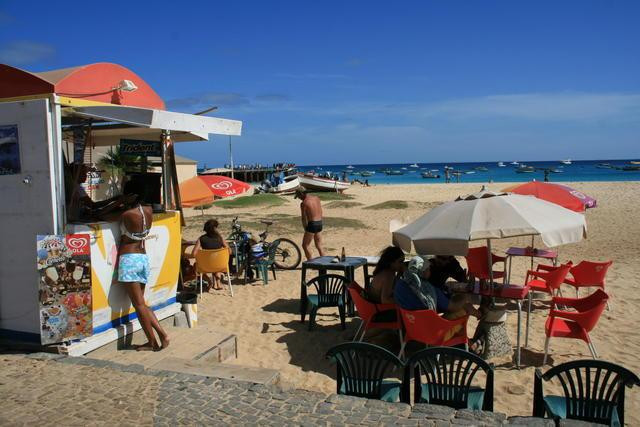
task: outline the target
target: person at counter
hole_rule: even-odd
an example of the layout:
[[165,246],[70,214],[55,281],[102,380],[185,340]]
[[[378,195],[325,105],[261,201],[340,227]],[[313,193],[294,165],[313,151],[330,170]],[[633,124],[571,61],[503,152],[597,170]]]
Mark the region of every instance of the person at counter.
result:
[[123,209],[127,204],[135,200],[136,196],[132,194],[119,195],[102,201],[94,202],[84,189],[82,185],[88,177],[89,169],[87,165],[79,163],[73,163],[65,172],[65,187],[68,215],[71,220],[88,219],[101,219],[114,211]]
[[[168,335],[161,326],[154,312],[147,305],[144,298],[144,289],[147,283],[150,271],[149,260],[145,246],[145,241],[148,236],[153,220],[151,206],[143,206],[138,202],[129,202],[126,209],[121,216],[121,237],[119,249],[118,272],[118,281],[124,285],[136,312],[142,328],[149,342],[135,348],[139,351],[153,351],[163,349],[169,346],[169,339]],[[159,346],[153,331],[158,334],[160,342]]]

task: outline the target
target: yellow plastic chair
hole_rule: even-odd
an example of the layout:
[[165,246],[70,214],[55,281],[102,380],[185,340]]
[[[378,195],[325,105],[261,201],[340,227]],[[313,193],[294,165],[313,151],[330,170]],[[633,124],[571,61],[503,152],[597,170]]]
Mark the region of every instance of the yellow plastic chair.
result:
[[202,294],[203,278],[203,274],[208,273],[226,273],[231,296],[233,297],[233,291],[231,283],[229,267],[229,259],[230,255],[229,248],[223,248],[211,250],[200,249],[195,255],[196,263],[196,269],[199,280],[200,294]]

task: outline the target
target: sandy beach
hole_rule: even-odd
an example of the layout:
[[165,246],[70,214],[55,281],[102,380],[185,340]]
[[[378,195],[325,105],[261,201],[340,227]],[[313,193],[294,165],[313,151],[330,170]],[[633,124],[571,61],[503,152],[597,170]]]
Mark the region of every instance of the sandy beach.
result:
[[[351,339],[359,323],[359,318],[348,318],[346,331],[341,330],[336,310],[325,309],[318,314],[318,326],[310,333],[298,314],[300,269],[293,271],[277,271],[277,278],[264,287],[260,280],[245,286],[239,284],[234,287],[235,297],[231,298],[227,291],[216,291],[205,295],[199,307],[199,318],[202,323],[235,333],[238,337],[238,364],[279,369],[284,382],[296,387],[325,392],[335,392],[334,369],[323,356],[331,346]],[[640,319],[638,285],[638,265],[640,261],[640,226],[637,209],[640,204],[640,182],[598,183],[569,183],[569,185],[598,199],[598,207],[587,211],[588,240],[559,248],[559,261],[614,260],[607,278],[607,291],[611,296],[611,310],[605,312],[591,335],[602,359],[620,364],[636,372],[640,372],[640,332],[636,326]],[[362,187],[354,184],[346,193],[350,198],[323,202],[326,227],[323,233],[327,253],[337,255],[343,246],[348,256],[374,255],[391,242],[389,220],[411,221],[439,203],[480,190],[480,184],[424,184]],[[541,366],[544,352],[544,324],[548,311],[548,304],[535,302],[532,314],[529,347],[522,351],[522,369],[516,369],[510,358],[495,360],[495,410],[514,415],[531,415],[534,369]],[[236,216],[251,231],[263,230],[259,218],[276,220],[271,237],[288,237],[300,243],[302,237],[298,203],[290,196],[284,196],[285,202],[280,206],[227,209],[214,206],[204,212],[189,210],[184,238],[195,239],[200,235],[203,222],[210,217],[218,218],[226,235],[232,217]],[[549,364],[591,357],[587,345],[579,340],[551,339]],[[630,425],[640,424],[640,400],[637,389],[627,393],[627,420]],[[530,237],[494,241],[494,247],[499,254],[510,246],[528,246]],[[529,259],[515,258],[512,282],[522,284]],[[516,335],[516,316],[513,308],[508,315],[508,331],[514,346]],[[397,337],[382,337],[380,344],[396,344]],[[510,184],[500,183],[488,185],[491,190],[499,190]],[[469,335],[473,334],[476,322],[470,322]],[[574,296],[573,289],[566,288],[565,296]],[[362,269],[356,275],[362,281]]]

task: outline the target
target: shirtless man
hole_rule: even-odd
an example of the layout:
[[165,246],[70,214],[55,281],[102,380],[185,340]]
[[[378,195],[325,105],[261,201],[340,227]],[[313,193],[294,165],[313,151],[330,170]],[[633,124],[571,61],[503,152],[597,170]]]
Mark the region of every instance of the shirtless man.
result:
[[[145,247],[145,242],[152,224],[152,207],[133,202],[129,204],[128,208],[121,216],[121,237],[119,249],[118,276],[118,281],[123,284],[130,298],[148,342],[137,347],[138,351],[160,350],[169,346],[169,336],[161,326],[153,311],[147,305],[144,298],[144,290],[149,277],[149,261]],[[159,346],[154,333],[155,329],[160,339]]]
[[295,194],[294,198],[300,199],[301,217],[303,227],[305,231],[302,244],[303,249],[307,260],[311,259],[312,255],[309,247],[313,238],[313,240],[320,256],[324,256],[321,233],[322,229],[322,209],[320,200],[317,196],[309,195],[303,190],[298,189]]

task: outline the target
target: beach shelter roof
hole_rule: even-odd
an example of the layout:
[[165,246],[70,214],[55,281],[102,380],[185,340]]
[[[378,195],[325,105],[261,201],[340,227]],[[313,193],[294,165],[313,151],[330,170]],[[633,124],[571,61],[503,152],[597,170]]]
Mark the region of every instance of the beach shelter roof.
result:
[[[31,72],[0,63],[0,98],[15,98],[46,94],[55,94],[90,101],[147,108],[165,110],[165,104],[158,94],[139,76],[132,71],[120,65],[112,63],[95,63],[68,68],[39,72]],[[122,83],[127,80],[134,83],[136,87],[135,91],[118,90]]]
[[586,209],[596,207],[596,200],[579,191],[565,185],[560,184],[536,181],[532,181],[526,183],[513,185],[502,190],[504,191],[524,195],[532,195],[541,199],[546,200],[577,212],[582,212]]
[[469,242],[475,240],[496,239],[521,236],[539,235],[547,247],[552,247],[579,241],[586,237],[586,222],[584,216],[552,203],[530,196],[490,192],[483,189],[481,192],[459,198],[455,201],[445,203],[433,209],[413,222],[393,232],[393,243],[409,253],[413,246],[418,254],[466,255],[469,248]]
[[251,185],[244,182],[223,176],[213,175],[200,175],[181,182],[179,186],[182,204],[185,207],[190,207],[197,206],[213,202],[214,198],[223,198],[235,196],[243,194],[252,189]]

